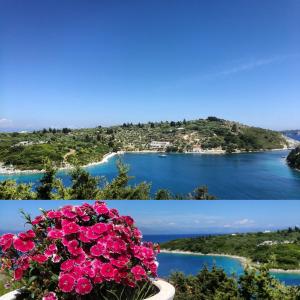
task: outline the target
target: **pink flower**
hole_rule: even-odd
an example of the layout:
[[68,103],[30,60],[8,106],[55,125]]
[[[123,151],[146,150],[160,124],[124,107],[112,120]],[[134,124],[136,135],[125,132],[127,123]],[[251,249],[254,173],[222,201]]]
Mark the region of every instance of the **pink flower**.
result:
[[154,263],[150,263],[149,268],[149,269],[152,274],[152,275],[156,277],[157,276],[158,262],[152,262]]
[[76,218],[76,216],[75,207],[74,207],[70,205],[69,205],[67,206],[66,206],[61,209],[62,215],[70,219],[72,219]]
[[107,225],[104,223],[98,223],[92,226],[92,228],[93,232],[97,234],[101,234],[107,231]]
[[6,252],[11,246],[13,242],[14,235],[12,234],[5,234],[0,237],[0,245],[2,249],[3,252]]
[[[81,253],[74,258],[75,263],[77,264],[81,264],[86,261],[86,255],[84,251],[81,252],[83,253]],[[80,247],[79,249],[81,249]]]
[[100,256],[105,253],[106,247],[102,244],[97,244],[93,246],[90,249],[90,251],[91,255],[96,256],[94,257]]
[[49,292],[43,296],[42,300],[58,300],[58,299],[56,295],[57,294],[53,292]]
[[26,232],[20,233],[19,236],[21,239],[32,239],[36,236],[33,230],[29,230]]
[[144,279],[142,278],[146,276],[146,272],[145,271],[141,266],[137,265],[138,266],[133,266],[135,267],[131,268],[131,271],[135,278],[135,280],[140,281],[138,280]]
[[127,224],[127,225],[132,226],[134,223],[133,217],[132,219],[130,216],[124,216],[123,218]]
[[21,252],[27,252],[33,249],[34,249],[35,245],[33,241],[31,240],[24,240],[20,238],[16,238],[15,240],[14,238],[13,244],[15,249]]
[[113,265],[109,263],[105,263],[101,266],[100,271],[100,273],[104,278],[108,280],[113,278],[114,276],[114,274],[116,270],[113,266]]
[[100,273],[96,273],[95,278],[94,276],[93,281],[96,285],[97,283],[101,283],[105,280],[104,279]]
[[26,255],[24,255],[20,257],[19,258],[17,261],[18,268],[21,268],[23,270],[27,270],[30,266],[30,257]]
[[91,278],[94,278],[96,273],[94,269],[89,266],[85,266],[87,267],[82,267],[82,270],[84,274]]
[[76,233],[78,232],[80,228],[79,225],[74,222],[71,222],[63,226],[62,230],[63,230],[64,235],[66,235]]
[[21,280],[23,276],[23,270],[19,268],[15,270],[14,273],[14,279],[17,281]]
[[89,243],[90,241],[90,240],[87,236],[87,229],[85,227],[81,227],[80,230],[78,238],[79,240],[85,243]]
[[61,239],[63,236],[63,234],[61,230],[55,229],[51,229],[48,233],[48,238],[53,239]]
[[61,256],[60,256],[56,254],[54,254],[52,258],[52,262],[55,263],[59,263],[61,260],[62,259]]
[[58,286],[62,292],[66,292],[67,293],[71,292],[74,288],[75,284],[75,280],[74,277],[68,274],[61,274],[59,278]]
[[44,222],[44,216],[38,216],[32,221],[32,225],[36,225],[42,222],[43,220]]
[[88,294],[90,293],[92,289],[92,285],[90,281],[86,278],[82,277],[77,280],[77,284],[75,289],[78,294],[83,295]]
[[89,227],[88,227],[86,231],[86,235],[85,233],[86,237],[90,240],[95,240],[99,238],[101,236],[95,232],[94,232],[93,228]]
[[64,271],[71,271],[73,268],[75,264],[75,261],[70,259],[65,261],[61,264],[60,269]]
[[114,241],[111,245],[111,248],[113,252],[117,253],[121,253],[121,252],[126,250],[126,245],[124,241],[119,239],[119,240]]
[[71,273],[71,276],[77,280],[82,277],[84,273],[81,267],[78,266],[74,266],[74,267]]
[[47,256],[46,256],[42,254],[39,254],[32,256],[32,260],[37,262],[41,264],[47,261],[48,260]]
[[129,259],[125,257],[120,257],[117,259],[112,259],[111,262],[113,265],[119,268],[122,268],[126,266],[129,261]]
[[47,217],[51,219],[56,219],[61,217],[62,215],[63,214],[59,211],[50,211],[48,212],[47,213]]
[[55,244],[51,244],[51,246],[50,244],[46,250],[45,250],[44,254],[48,257],[50,257],[54,255],[55,253],[56,255],[57,249],[57,248]]
[[94,206],[94,208],[95,212],[99,215],[107,215],[109,213],[109,209],[107,207],[104,203],[96,203]]
[[87,216],[82,216],[82,220],[86,222],[90,220],[90,217],[86,215]]
[[[49,286],[39,299],[45,300],[57,300],[64,297],[77,298],[83,298],[93,290],[95,284],[114,282],[124,286],[135,287],[138,281],[148,279],[148,275],[156,276],[157,266],[155,259],[157,254],[157,246],[150,243],[143,243],[141,233],[134,225],[133,218],[126,216],[120,216],[117,210],[108,208],[104,202],[97,201],[94,205],[86,204],[79,206],[73,206],[69,205],[59,210],[51,210],[36,218],[32,223],[33,230],[29,230],[18,235],[8,234],[0,236],[0,259],[2,263],[2,268],[13,273],[15,280],[28,279],[29,268],[39,265],[43,274],[58,274],[57,288]],[[44,286],[37,282],[37,289],[43,290]]]
[[71,240],[67,245],[67,246],[69,253],[75,256],[76,256],[83,253],[84,252],[82,248],[79,247],[79,244],[77,240]]

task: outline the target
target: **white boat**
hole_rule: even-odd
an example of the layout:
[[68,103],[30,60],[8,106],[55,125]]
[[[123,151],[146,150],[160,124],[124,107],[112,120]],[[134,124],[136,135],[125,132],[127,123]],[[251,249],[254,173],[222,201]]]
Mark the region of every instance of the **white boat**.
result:
[[159,157],[164,158],[168,156],[165,154],[160,154]]

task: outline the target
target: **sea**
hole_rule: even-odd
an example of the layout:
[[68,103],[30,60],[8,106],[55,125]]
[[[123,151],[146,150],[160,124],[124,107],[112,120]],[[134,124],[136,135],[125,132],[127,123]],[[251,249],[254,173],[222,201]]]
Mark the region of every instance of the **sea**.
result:
[[[287,150],[281,150],[277,151],[271,151],[251,153],[227,154],[223,155],[211,154],[169,154],[164,158],[155,153],[127,153],[110,158],[108,162],[87,167],[87,170],[94,176],[105,176],[109,181],[117,175],[116,161],[119,159],[130,166],[129,175],[134,176],[130,183],[135,184],[145,181],[151,183],[151,192],[153,197],[156,190],[161,188],[168,189],[174,194],[185,195],[193,191],[196,187],[206,185],[208,188],[209,193],[220,199],[228,199],[232,200],[237,199],[244,200],[273,199],[300,199],[300,172],[292,169],[286,163],[286,157],[290,151]],[[30,183],[36,186],[42,174],[35,174],[22,174],[6,175],[0,174],[0,181],[10,178],[15,179],[19,182]],[[58,175],[67,186],[71,184],[70,177],[67,171],[59,171]]]
[[[243,266],[239,260],[231,257],[219,256],[201,255],[169,253],[159,253],[158,258],[159,266],[158,271],[158,275],[163,278],[167,278],[172,272],[179,271],[187,275],[195,275],[206,266],[210,269],[214,266],[223,269],[228,276],[232,276],[239,277],[243,272]],[[194,237],[199,235],[191,234],[179,235],[145,235],[143,240],[161,243],[164,242],[179,238]],[[271,275],[287,285],[300,285],[300,274],[288,273],[271,273]]]

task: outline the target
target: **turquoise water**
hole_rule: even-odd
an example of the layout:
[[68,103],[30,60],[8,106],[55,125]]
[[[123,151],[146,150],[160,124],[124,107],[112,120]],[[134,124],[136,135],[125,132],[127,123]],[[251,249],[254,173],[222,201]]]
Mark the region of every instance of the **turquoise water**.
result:
[[[158,255],[159,267],[158,272],[160,277],[167,277],[174,271],[180,271],[188,275],[194,275],[198,273],[206,265],[210,270],[214,265],[223,269],[227,275],[233,275],[240,276],[243,272],[243,267],[239,260],[228,257],[217,256],[213,256],[205,255],[206,256],[194,255],[179,254],[169,253],[162,253]],[[300,274],[284,273],[272,273],[273,276],[288,285],[300,285]]]
[[[225,273],[230,276],[240,276],[243,272],[243,267],[239,260],[233,258],[221,256],[197,255],[182,254],[168,253],[160,253],[158,256],[159,265],[158,272],[160,277],[168,277],[172,272],[176,271],[180,271],[188,275],[194,275],[198,273],[202,268],[206,266],[210,269],[215,265],[220,268],[224,269]],[[145,235],[144,238],[145,241],[150,241],[158,243],[161,243],[176,239],[183,238],[192,238],[200,235],[195,234],[167,234],[163,235],[162,234],[158,235]],[[300,274],[286,273],[271,273],[274,277],[288,285],[300,285]]]
[[[221,199],[300,199],[300,172],[293,170],[286,165],[284,157],[288,155],[288,151],[269,151],[269,152],[222,155],[186,154],[169,154],[164,158],[159,157],[159,155],[154,153],[147,154],[127,153],[120,156],[124,162],[130,165],[130,175],[136,176],[132,183],[144,181],[152,182],[152,192],[160,188],[166,188],[177,194],[186,194],[190,192],[199,185],[207,185],[210,193]],[[117,173],[115,163],[118,157],[113,157],[107,163],[99,165],[93,166],[87,168],[92,175],[97,176],[105,176],[111,180]],[[21,174],[17,175],[0,175],[0,181],[9,178],[13,178],[20,182],[31,182],[36,183],[41,176],[40,174]],[[70,184],[70,180],[66,171],[60,171],[58,177],[62,178],[65,184]]]

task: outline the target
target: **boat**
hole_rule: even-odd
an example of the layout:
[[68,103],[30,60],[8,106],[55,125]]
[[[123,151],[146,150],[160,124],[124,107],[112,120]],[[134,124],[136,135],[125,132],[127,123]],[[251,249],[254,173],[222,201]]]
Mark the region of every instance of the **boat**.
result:
[[160,154],[159,157],[164,158],[168,156],[165,154]]

